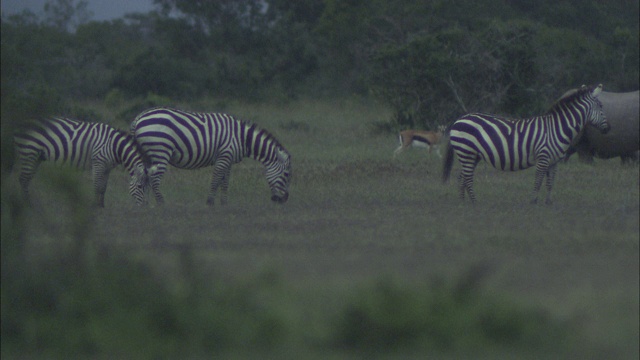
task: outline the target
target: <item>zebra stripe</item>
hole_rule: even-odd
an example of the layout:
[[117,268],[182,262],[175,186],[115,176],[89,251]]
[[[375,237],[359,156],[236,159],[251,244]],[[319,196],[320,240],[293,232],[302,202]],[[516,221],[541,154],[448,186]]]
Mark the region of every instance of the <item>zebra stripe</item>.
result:
[[119,164],[123,164],[131,177],[129,188],[129,192],[139,206],[144,203],[144,192],[147,181],[143,155],[139,150],[132,136],[122,131],[101,123],[82,122],[60,117],[55,117],[46,120],[30,123],[26,129],[15,134],[14,139],[19,170],[19,180],[25,200],[30,201],[28,186],[41,162],[50,160],[56,164],[82,169],[92,168],[95,193],[98,206],[104,207],[104,197],[106,190],[110,171]]
[[207,200],[207,205],[213,205],[218,188],[221,188],[221,203],[226,204],[231,165],[239,162],[247,156],[262,163],[266,168],[266,177],[272,193],[272,200],[283,203],[287,201],[288,197],[291,169],[290,154],[271,134],[255,125],[236,119],[231,115],[219,113],[199,113],[167,108],[151,108],[138,115],[131,125],[131,131],[135,136],[136,140],[151,162],[150,181],[156,200],[160,204],[164,203],[164,198],[159,189],[162,177],[167,168],[167,164],[183,169],[197,169],[210,166],[215,167]]
[[570,145],[578,136],[586,124],[592,124],[606,134],[610,127],[603,113],[601,104],[597,97],[602,89],[602,84],[597,87],[589,89],[585,87],[574,93],[560,99],[547,114],[532,118],[515,120],[482,113],[468,114],[459,119],[451,126],[449,142],[444,163],[443,180],[447,182],[452,168],[454,151],[458,158],[463,170],[459,173],[460,196],[463,200],[466,191],[473,204],[476,200],[473,188],[473,173],[480,160],[484,160],[497,169],[505,171],[514,171],[536,166],[536,173],[533,192],[533,203],[537,202],[537,196],[543,180],[547,178],[547,193],[546,202],[550,203],[557,162],[563,158]]

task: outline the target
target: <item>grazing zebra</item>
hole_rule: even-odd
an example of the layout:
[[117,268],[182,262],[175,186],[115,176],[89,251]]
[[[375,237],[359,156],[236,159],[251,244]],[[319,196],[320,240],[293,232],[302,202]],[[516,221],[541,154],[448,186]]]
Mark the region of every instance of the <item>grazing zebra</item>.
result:
[[131,176],[129,191],[138,205],[144,204],[144,193],[147,182],[147,177],[144,159],[133,137],[124,131],[116,129],[106,124],[76,121],[59,117],[29,123],[25,129],[15,134],[14,139],[19,170],[19,180],[25,200],[30,201],[28,186],[37,168],[42,161],[52,161],[57,164],[83,169],[91,168],[93,175],[93,182],[98,206],[104,207],[104,197],[107,187],[109,172],[119,164],[123,164]]
[[536,203],[539,190],[546,175],[547,192],[546,203],[551,203],[551,194],[557,162],[563,158],[569,147],[587,123],[593,125],[605,134],[611,128],[603,113],[601,103],[597,98],[602,90],[601,84],[595,88],[583,88],[573,94],[564,97],[557,101],[547,114],[527,119],[511,120],[492,115],[475,113],[466,115],[459,119],[450,128],[450,138],[444,161],[443,180],[447,182],[452,168],[454,150],[462,167],[459,177],[460,197],[464,199],[465,189],[473,204],[476,198],[473,189],[473,174],[476,166],[482,158],[499,170],[514,171],[536,166],[536,171],[532,203]]
[[159,107],[147,110],[138,115],[131,125],[131,132],[151,162],[149,173],[151,186],[158,204],[165,202],[159,189],[161,180],[169,164],[182,169],[195,169],[211,166],[215,167],[207,200],[207,205],[213,205],[217,189],[221,187],[221,203],[226,205],[231,165],[239,162],[245,157],[250,157],[262,163],[266,168],[266,178],[272,193],[271,200],[282,203],[286,202],[288,197],[291,169],[290,154],[271,134],[255,125],[236,119],[230,115],[218,113],[199,113]]
[[399,147],[394,152],[394,158],[410,146],[425,147],[428,149],[428,153],[431,153],[433,147],[436,147],[437,154],[441,159],[439,144],[447,126],[438,126],[438,131],[411,130],[407,130],[399,132]]

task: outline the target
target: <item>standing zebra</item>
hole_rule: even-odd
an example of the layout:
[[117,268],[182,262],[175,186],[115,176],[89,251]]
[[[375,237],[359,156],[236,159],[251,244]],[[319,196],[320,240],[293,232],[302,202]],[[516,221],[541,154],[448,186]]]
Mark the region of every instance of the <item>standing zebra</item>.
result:
[[149,158],[151,165],[149,172],[151,186],[158,204],[162,204],[164,200],[159,188],[162,177],[169,164],[182,169],[195,169],[211,166],[215,167],[207,200],[207,205],[213,205],[217,189],[221,187],[221,203],[226,205],[231,165],[239,162],[245,157],[250,157],[262,163],[266,168],[266,177],[272,193],[271,200],[282,203],[287,202],[291,170],[290,156],[286,149],[269,133],[252,124],[236,119],[230,115],[218,113],[196,113],[161,107],[147,110],[138,115],[131,125],[131,130],[140,146]]
[[465,190],[474,204],[475,196],[473,189],[473,174],[476,166],[482,158],[499,170],[514,171],[536,166],[536,171],[532,203],[536,203],[539,190],[546,175],[547,192],[546,203],[551,203],[551,194],[557,162],[562,159],[571,144],[581,132],[586,124],[592,124],[605,134],[610,128],[603,113],[601,103],[597,98],[603,88],[601,84],[594,89],[584,87],[578,91],[557,101],[547,114],[527,119],[511,120],[492,115],[475,113],[466,115],[459,119],[451,126],[449,142],[446,153],[443,171],[443,180],[447,182],[452,168],[454,150],[462,167],[459,177],[460,197],[464,200]]
[[147,182],[147,177],[143,155],[139,150],[133,137],[125,132],[114,128],[106,124],[76,121],[59,117],[29,123],[26,129],[17,133],[14,137],[17,159],[19,166],[19,181],[26,201],[30,201],[28,186],[37,168],[42,161],[52,161],[57,164],[66,165],[81,169],[91,168],[93,175],[93,182],[98,206],[104,207],[104,197],[107,187],[109,172],[119,164],[123,164],[131,176],[129,191],[139,205],[144,204],[144,193]]

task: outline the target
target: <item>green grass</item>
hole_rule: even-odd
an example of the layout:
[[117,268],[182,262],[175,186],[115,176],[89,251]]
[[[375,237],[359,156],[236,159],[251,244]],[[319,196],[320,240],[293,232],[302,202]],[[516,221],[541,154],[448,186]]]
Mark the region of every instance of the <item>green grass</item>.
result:
[[[260,164],[248,159],[232,168],[228,207],[205,205],[212,169],[193,171],[170,169],[162,184],[166,205],[137,208],[127,193],[127,179],[122,169],[112,172],[104,210],[87,210],[85,205],[93,200],[87,173],[72,186],[83,188],[84,199],[70,201],[66,186],[58,185],[45,170],[35,178],[33,196],[42,207],[39,211],[24,209],[15,198],[15,183],[3,180],[3,256],[12,239],[24,239],[20,252],[35,269],[17,277],[32,285],[21,287],[9,276],[27,265],[3,266],[3,355],[29,347],[34,356],[59,356],[79,345],[91,357],[138,356],[134,349],[156,349],[150,353],[160,357],[189,353],[195,357],[213,353],[233,358],[269,354],[279,358],[433,357],[438,358],[634,358],[638,353],[640,175],[638,166],[621,166],[618,160],[598,161],[592,166],[573,161],[559,165],[552,205],[529,205],[534,170],[503,174],[481,163],[476,173],[477,206],[459,201],[456,183],[441,184],[441,160],[421,149],[411,149],[393,160],[396,134],[372,135],[372,125],[389,117],[387,109],[364,101],[348,100],[335,103],[308,100],[281,104],[243,104],[203,101],[192,106],[198,110],[223,110],[253,121],[272,132],[292,153],[294,174],[289,203],[272,204]],[[7,301],[15,294],[29,294],[35,288],[48,289],[32,303],[40,312]],[[77,265],[90,272],[101,287],[77,278]],[[65,328],[60,325],[70,314],[80,319]],[[56,336],[60,328],[71,334],[63,341]],[[74,252],[84,262],[65,261]],[[68,304],[53,311],[46,304]],[[26,316],[29,326],[20,323]]]

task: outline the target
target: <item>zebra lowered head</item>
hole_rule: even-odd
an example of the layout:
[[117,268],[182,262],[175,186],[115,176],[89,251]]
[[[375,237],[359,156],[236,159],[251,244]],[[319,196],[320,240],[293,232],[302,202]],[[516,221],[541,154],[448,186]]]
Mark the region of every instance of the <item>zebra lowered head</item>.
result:
[[[136,155],[132,157],[125,157],[121,161],[128,170],[130,176],[129,183],[129,192],[136,200],[137,205],[147,205],[146,193],[150,186],[150,182],[148,166],[149,161],[148,160],[135,140],[133,136],[124,131],[118,130],[125,138],[128,145],[135,150],[131,153]],[[123,152],[118,151],[117,154],[121,154]]]
[[275,155],[274,160],[266,165],[266,177],[272,192],[271,200],[280,203],[284,203],[288,200],[289,192],[289,186],[291,174],[291,162],[289,153],[284,148],[280,147],[275,150]]

